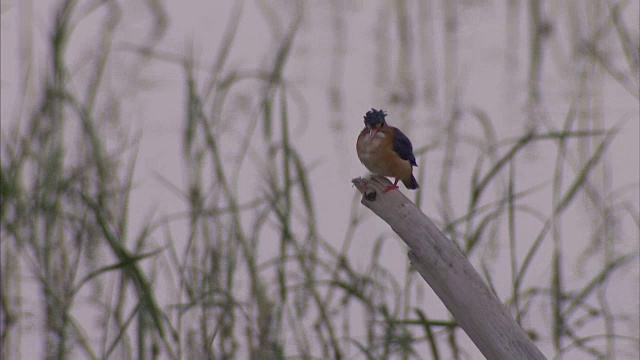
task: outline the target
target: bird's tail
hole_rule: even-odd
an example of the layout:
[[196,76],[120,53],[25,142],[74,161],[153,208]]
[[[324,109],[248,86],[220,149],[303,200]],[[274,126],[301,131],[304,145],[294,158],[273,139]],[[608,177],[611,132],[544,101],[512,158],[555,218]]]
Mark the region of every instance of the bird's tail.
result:
[[402,179],[403,184],[404,184],[407,189],[415,189],[419,188],[419,186],[415,177],[414,177],[412,173],[410,179]]

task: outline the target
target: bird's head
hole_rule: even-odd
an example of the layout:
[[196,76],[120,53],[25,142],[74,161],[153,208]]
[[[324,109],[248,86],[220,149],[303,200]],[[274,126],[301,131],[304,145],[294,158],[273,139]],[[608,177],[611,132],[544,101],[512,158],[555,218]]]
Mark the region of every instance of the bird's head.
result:
[[385,119],[386,113],[382,110],[377,110],[373,108],[365,114],[364,119],[365,126],[370,130],[370,136],[373,136],[381,128],[386,125]]

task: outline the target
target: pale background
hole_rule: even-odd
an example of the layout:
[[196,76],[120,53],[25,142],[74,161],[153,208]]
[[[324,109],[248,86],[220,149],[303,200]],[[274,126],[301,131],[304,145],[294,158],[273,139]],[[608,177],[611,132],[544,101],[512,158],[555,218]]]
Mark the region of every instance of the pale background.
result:
[[[396,1],[162,1],[162,33],[153,33],[152,2],[120,0],[112,47],[105,74],[108,91],[119,103],[118,111],[111,109],[107,98],[99,98],[106,119],[113,110],[117,119],[105,140],[117,145],[119,134],[138,134],[139,142],[129,218],[130,231],[134,234],[150,220],[187,210],[187,203],[170,184],[187,192],[182,146],[185,111],[185,79],[181,61],[192,56],[203,88],[236,5],[242,3],[241,16],[224,71],[254,73],[271,68],[277,48],[299,14],[301,21],[282,75],[287,85],[291,143],[307,167],[318,235],[338,250],[343,246],[353,212],[364,218],[346,252],[355,270],[366,271],[374,240],[385,236],[381,261],[401,285],[407,269],[406,249],[385,224],[362,207],[352,206],[358,195],[349,180],[367,174],[355,154],[355,139],[363,126],[362,115],[372,107],[387,110],[389,122],[405,131],[417,151],[421,209],[438,224],[464,216],[467,210],[470,184],[478,149],[470,145],[485,140],[476,115],[481,113],[492,123],[502,156],[516,138],[532,127],[541,132],[560,131],[573,106],[578,116],[573,130],[619,130],[596,170],[589,175],[590,186],[608,202],[629,206],[616,217],[613,254],[632,254],[635,258],[609,278],[606,289],[608,307],[625,319],[616,326],[616,333],[638,339],[639,313],[638,220],[640,171],[638,77],[638,1]],[[9,129],[28,118],[39,98],[49,55],[47,40],[58,1],[2,1],[2,53],[2,142],[9,141]],[[264,153],[259,101],[262,85],[241,83],[224,108],[221,130],[224,158],[232,164],[241,137],[250,129],[250,120],[258,120],[251,142],[251,159],[243,164],[237,186],[240,204],[264,192],[263,180],[269,172]],[[579,289],[602,269],[604,249],[595,235],[600,212],[582,192],[561,219],[566,289]],[[519,155],[515,173],[518,192],[539,186],[526,200],[526,205],[548,216],[552,207],[552,183],[558,150],[553,141],[541,141]],[[96,35],[105,22],[107,5],[82,0],[66,54],[78,92],[91,73],[90,60],[99,49]],[[27,314],[20,337],[11,340],[21,358],[42,357],[43,345],[39,314],[40,294],[27,261],[23,264],[22,307]],[[486,266],[501,300],[510,297],[511,281],[505,217],[496,237],[486,241],[470,258],[477,267]],[[530,5],[539,3],[549,27],[540,59],[539,100],[531,103]],[[635,71],[631,69],[603,10],[618,3],[635,49]],[[572,153],[567,160],[563,190],[604,137],[568,141]],[[543,225],[532,216],[518,215],[516,235],[521,260]],[[552,241],[544,242],[526,281],[549,286]],[[597,46],[612,67],[624,74],[622,82],[591,58],[579,55],[599,26],[608,28]],[[615,346],[616,359],[637,359],[638,345],[623,339]],[[431,317],[446,318],[442,304],[429,292],[424,303]],[[183,247],[187,222],[175,220],[171,225],[173,242]],[[546,332],[537,344],[550,359],[556,354]],[[150,250],[164,245],[168,238],[158,229],[147,244]],[[540,307],[536,327],[550,328],[549,308]],[[444,181],[441,174],[445,154],[452,156],[451,174]],[[447,153],[447,135],[469,140]],[[507,185],[509,167],[502,170],[496,194]],[[466,359],[480,356],[472,344],[465,342]],[[150,45],[156,51],[148,58],[134,50]],[[446,33],[447,15],[454,13],[453,33]],[[304,221],[294,222],[293,232],[304,232]],[[601,334],[602,327],[595,324],[583,331]],[[268,258],[272,247],[263,243],[261,256]],[[581,359],[584,353],[568,353],[562,358]],[[357,358],[365,358],[353,349],[348,353]],[[158,292],[169,285],[157,281]],[[411,198],[417,194],[400,187]],[[420,358],[430,358],[425,347]],[[96,324],[85,318],[87,329]]]

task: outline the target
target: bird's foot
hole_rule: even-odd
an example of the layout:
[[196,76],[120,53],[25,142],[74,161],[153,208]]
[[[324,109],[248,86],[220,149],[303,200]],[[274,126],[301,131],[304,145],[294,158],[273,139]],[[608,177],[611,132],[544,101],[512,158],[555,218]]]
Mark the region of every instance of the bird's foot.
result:
[[390,185],[386,187],[383,191],[383,193],[385,193],[392,190],[400,188],[396,185]]

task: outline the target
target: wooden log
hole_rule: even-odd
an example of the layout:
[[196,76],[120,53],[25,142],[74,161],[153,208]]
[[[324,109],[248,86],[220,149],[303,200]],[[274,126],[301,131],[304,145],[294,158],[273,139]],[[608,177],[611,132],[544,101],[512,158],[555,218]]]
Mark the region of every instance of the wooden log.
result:
[[489,288],[457,245],[447,238],[427,216],[423,213],[400,190],[382,191],[391,183],[384,177],[375,176],[370,179],[356,178],[351,181],[363,195],[361,203],[370,209],[390,226],[410,248],[409,257],[412,264],[441,300],[469,337],[487,359],[495,360],[546,359],[542,353],[511,316],[506,308]]

